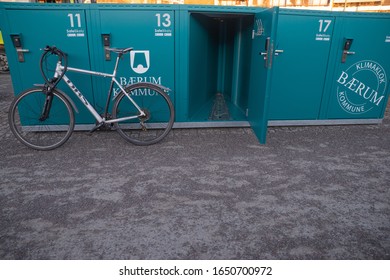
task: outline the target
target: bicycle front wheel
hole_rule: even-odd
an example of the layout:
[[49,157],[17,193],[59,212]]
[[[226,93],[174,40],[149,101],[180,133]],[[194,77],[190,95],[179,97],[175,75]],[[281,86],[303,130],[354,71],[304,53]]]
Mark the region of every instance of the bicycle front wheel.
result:
[[[172,127],[174,122],[174,107],[168,95],[159,86],[148,83],[136,83],[125,88],[126,94],[122,92],[116,98],[113,108],[112,114],[114,119],[123,119],[115,124],[116,129],[121,136],[128,141],[136,145],[149,145],[157,143],[161,140],[168,134]],[[139,112],[128,96],[127,93],[131,97],[136,104],[140,107],[146,116],[139,117],[135,117],[139,115]],[[135,118],[131,119],[125,119],[133,116]]]
[[49,150],[57,148],[66,142],[72,134],[74,127],[74,115],[72,106],[66,98],[59,92],[53,89],[53,97],[48,115],[43,119],[42,115],[44,108],[47,95],[42,88],[33,88],[23,92],[12,101],[9,111],[9,124],[12,132],[20,142],[29,147],[38,150]]

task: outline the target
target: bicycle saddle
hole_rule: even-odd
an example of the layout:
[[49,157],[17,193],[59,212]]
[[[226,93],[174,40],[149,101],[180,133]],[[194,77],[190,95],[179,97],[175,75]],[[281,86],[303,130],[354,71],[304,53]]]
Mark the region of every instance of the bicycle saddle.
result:
[[124,54],[129,52],[134,49],[130,47],[131,48],[107,48],[109,47],[105,48],[106,50],[119,54]]

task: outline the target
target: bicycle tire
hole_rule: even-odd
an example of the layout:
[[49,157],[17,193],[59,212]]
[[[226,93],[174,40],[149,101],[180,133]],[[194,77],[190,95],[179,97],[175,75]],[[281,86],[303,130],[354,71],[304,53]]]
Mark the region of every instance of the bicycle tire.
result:
[[[173,126],[175,113],[173,104],[169,97],[162,88],[157,85],[149,83],[138,83],[127,86],[125,90],[133,99],[141,109],[145,111],[146,115],[145,117],[124,121],[116,122],[114,126],[119,134],[125,139],[133,144],[143,146],[155,144],[167,136]],[[138,115],[138,111],[136,108],[127,97],[127,95],[122,92],[116,97],[112,112],[113,119]]]
[[54,89],[53,92],[53,99],[48,118],[44,120],[40,120],[44,105],[45,100],[47,95],[42,88],[31,88],[16,96],[10,106],[8,118],[9,124],[12,132],[19,141],[30,148],[38,150],[52,150],[62,145],[68,140],[72,133],[75,125],[74,114],[72,106],[65,96],[61,93]]

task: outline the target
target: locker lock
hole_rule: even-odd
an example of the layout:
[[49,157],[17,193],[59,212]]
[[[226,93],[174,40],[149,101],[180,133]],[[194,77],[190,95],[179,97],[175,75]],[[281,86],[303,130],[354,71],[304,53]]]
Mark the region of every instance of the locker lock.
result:
[[263,56],[265,62],[265,66],[267,69],[268,63],[268,54],[270,42],[270,37],[268,37],[267,39],[266,37],[265,45],[264,47],[265,51],[258,53],[262,56]]
[[22,44],[21,38],[20,34],[11,34],[11,39],[16,50],[18,59],[19,62],[23,62],[25,61],[24,57],[24,53],[26,53],[30,51],[27,49],[23,49]]
[[[258,53],[264,57],[265,64],[264,65],[265,68],[271,68],[272,66],[272,62],[273,58],[274,46],[272,41],[271,43],[271,39],[269,36],[265,41],[265,47],[264,45],[265,51]],[[275,55],[277,55],[284,52],[282,51],[284,50],[275,50]]]
[[345,63],[348,55],[353,55],[356,53],[352,51],[350,51],[350,50],[353,40],[354,39],[345,39],[343,50],[342,58],[341,62],[344,63]]
[[102,34],[103,46],[104,47],[105,59],[106,61],[110,61],[111,59],[111,54],[109,50],[106,49],[110,47],[110,34]]

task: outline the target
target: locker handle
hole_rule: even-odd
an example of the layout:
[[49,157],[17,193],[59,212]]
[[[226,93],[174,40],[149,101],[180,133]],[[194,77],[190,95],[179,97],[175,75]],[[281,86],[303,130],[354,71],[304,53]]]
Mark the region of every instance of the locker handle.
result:
[[263,52],[258,53],[263,56],[264,56],[265,64],[266,69],[268,66],[268,57],[269,53],[270,41],[270,37],[268,37],[267,39],[266,37],[265,43],[265,47],[264,45],[265,51]]
[[346,62],[348,54],[349,55],[353,55],[357,54],[353,51],[344,50],[343,53],[341,62],[344,63]]
[[25,62],[24,53],[28,53],[29,51],[28,49],[16,48],[17,55],[19,63],[20,62]]
[[21,34],[10,34],[11,39],[16,50],[19,63],[20,62],[25,62],[24,55],[24,53],[26,53],[30,51],[27,49],[23,49],[22,39],[21,38]]
[[342,57],[341,62],[344,63],[345,63],[347,59],[347,55],[352,55],[356,53],[351,51],[350,51],[352,44],[354,40],[349,38],[347,39],[345,39],[343,49]]

